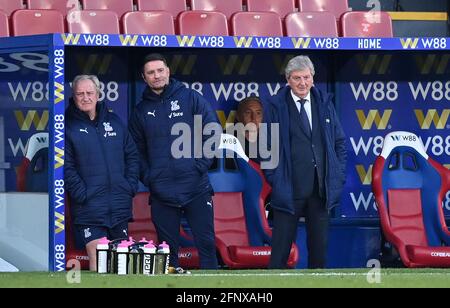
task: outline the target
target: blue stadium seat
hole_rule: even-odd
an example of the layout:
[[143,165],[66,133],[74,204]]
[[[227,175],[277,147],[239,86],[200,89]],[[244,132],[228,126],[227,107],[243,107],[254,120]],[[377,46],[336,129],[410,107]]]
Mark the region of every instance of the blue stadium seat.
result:
[[402,261],[406,267],[450,267],[450,232],[446,224],[442,206],[445,195],[450,189],[450,171],[429,157],[426,153],[421,140],[414,134],[407,132],[391,132],[385,138],[381,154],[377,158],[373,167],[372,186],[381,222],[382,229],[387,240],[395,246],[399,253]]
[[27,143],[25,156],[20,165],[17,174],[17,191],[24,192],[48,192],[48,157],[49,137],[48,133],[36,133],[30,137]]

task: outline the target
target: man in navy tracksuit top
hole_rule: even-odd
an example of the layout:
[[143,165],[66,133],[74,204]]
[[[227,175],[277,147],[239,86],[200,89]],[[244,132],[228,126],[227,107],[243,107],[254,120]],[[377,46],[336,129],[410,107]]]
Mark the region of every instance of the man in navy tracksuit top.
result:
[[97,102],[99,98],[100,86],[98,78],[92,75],[80,75],[73,80],[73,99],[66,111],[65,168],[65,187],[71,198],[70,206],[77,239],[82,239],[90,260],[90,270],[96,271],[96,248],[98,240],[103,237],[111,239],[128,238],[128,222],[132,217],[132,199],[138,187],[139,163],[139,154],[132,138],[127,129],[118,116],[108,111],[104,103]]
[[186,88],[181,82],[170,78],[170,71],[164,57],[159,54],[150,54],[144,58],[142,69],[142,76],[147,85],[142,97],[142,101],[137,105],[130,123],[130,131],[138,147],[141,162],[140,175],[141,181],[148,187],[151,194],[151,215],[157,231],[159,242],[166,241],[170,247],[170,266],[178,267],[179,234],[180,222],[183,212],[193,232],[195,244],[199,251],[200,267],[204,269],[217,269],[217,263],[213,218],[212,191],[207,172],[212,160],[200,155],[194,155],[194,151],[187,157],[175,158],[172,152],[173,142],[180,137],[171,135],[172,127],[176,124],[186,123],[193,136],[187,142],[192,144],[192,138],[200,138],[201,143],[207,139],[194,132],[194,116],[201,116],[202,127],[209,123],[217,123],[217,118],[209,103],[197,92]]
[[297,229],[299,217],[305,217],[309,268],[322,268],[326,266],[326,261],[328,234],[329,210],[338,204],[340,196],[345,180],[346,153],[345,136],[338,117],[332,103],[329,95],[325,95],[313,86],[314,66],[308,56],[298,56],[291,59],[286,66],[285,74],[288,84],[269,100],[268,106],[264,108],[265,114],[265,121],[269,123],[279,123],[279,164],[274,168],[265,170],[266,179],[272,185],[271,205],[274,211],[272,250],[269,268],[285,268],[292,243],[296,241]]

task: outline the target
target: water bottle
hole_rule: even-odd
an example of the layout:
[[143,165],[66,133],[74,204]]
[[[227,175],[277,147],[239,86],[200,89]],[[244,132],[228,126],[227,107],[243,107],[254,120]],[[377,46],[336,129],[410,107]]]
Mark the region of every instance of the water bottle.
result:
[[143,252],[138,243],[136,243],[129,246],[129,254],[128,273],[131,274],[141,274],[142,272],[142,256]]
[[117,274],[117,247],[121,240],[114,240],[109,243],[110,256],[108,264],[108,273],[115,274]]
[[123,241],[118,245],[117,250],[117,260],[118,264],[117,269],[117,274],[120,275],[124,275],[128,274],[129,251],[129,244],[127,241]]
[[97,273],[103,274],[108,273],[108,262],[110,258],[109,245],[109,241],[106,237],[102,237],[99,241],[96,248],[97,271]]
[[150,275],[154,274],[154,265],[156,252],[156,248],[151,240],[148,244],[143,247],[143,254],[142,269],[142,273],[145,275]]
[[169,264],[169,259],[170,251],[169,247],[166,242],[162,241],[164,242],[158,246],[158,249],[155,258],[154,274],[168,274]]

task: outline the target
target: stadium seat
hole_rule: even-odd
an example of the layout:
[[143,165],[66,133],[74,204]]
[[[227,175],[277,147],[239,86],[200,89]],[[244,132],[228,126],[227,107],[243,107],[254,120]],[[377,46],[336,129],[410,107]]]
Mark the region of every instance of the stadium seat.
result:
[[179,34],[184,35],[196,35],[225,36],[229,35],[228,32],[228,24],[226,16],[223,13],[210,11],[185,11],[180,14],[178,20],[179,30]]
[[162,11],[137,11],[133,12],[129,12],[124,15],[122,19],[122,26],[124,34],[153,34],[170,35],[174,35],[175,33],[174,23],[172,15],[170,13]]
[[77,10],[80,9],[78,0],[26,0],[28,10],[29,9],[45,9],[56,10],[60,12],[65,16],[67,15],[69,11],[73,9]]
[[172,15],[175,20],[180,13],[187,10],[186,0],[136,0],[137,8],[140,11],[164,11],[168,12]]
[[257,13],[253,12],[238,12],[233,15],[231,19],[232,35],[237,36],[283,36],[283,30],[281,20],[277,13],[269,12],[261,12]]
[[376,12],[358,12],[347,12],[342,15],[341,19],[341,23],[342,33],[344,37],[393,37],[392,21],[389,13],[380,11]]
[[6,13],[6,15],[10,16],[15,10],[24,9],[23,1],[21,0],[0,0],[0,10]]
[[49,137],[48,133],[36,133],[30,137],[27,143],[25,151],[25,156],[19,166],[17,174],[17,191],[22,192],[48,192],[48,157]]
[[277,1],[271,0],[246,0],[247,6],[247,10],[253,12],[274,12],[279,15],[281,19],[284,19],[287,15],[296,11],[295,4],[295,0],[275,0]]
[[227,17],[228,21],[234,13],[242,11],[242,0],[191,0],[191,10],[211,11],[215,11],[223,13]]
[[[80,0],[84,10],[106,10],[115,12],[119,18],[119,19],[127,12],[133,11],[133,0]],[[109,31],[105,33],[110,33]]]
[[344,12],[349,11],[348,0],[298,0],[298,6],[300,12],[311,12],[326,11],[335,15],[337,21],[339,21],[341,16]]
[[285,19],[286,35],[292,37],[337,37],[338,35],[336,21],[334,15],[327,12],[298,12],[289,14]]
[[9,35],[9,24],[8,17],[5,12],[0,11],[0,37],[8,37]]
[[31,35],[37,34],[60,33],[65,33],[64,21],[64,17],[59,11],[53,10],[17,10],[11,15],[12,33],[14,36]]
[[[218,160],[217,169],[209,171],[209,177],[215,193],[213,197],[214,205],[214,223],[217,248],[224,264],[230,268],[267,268],[271,252],[271,233],[265,213],[264,202],[270,190],[258,166],[246,157],[237,139],[231,135],[223,135],[222,140],[230,140],[234,142],[223,142],[220,147],[229,150],[235,158],[236,170],[227,170],[226,163],[227,158]],[[293,244],[288,262],[288,267],[295,267],[298,260],[298,248]]]
[[68,29],[70,33],[89,33],[96,34],[100,33],[107,34],[118,34],[120,33],[118,17],[116,13],[111,11],[101,10],[84,10],[82,11],[77,11],[69,13],[67,17],[68,25]]
[[446,224],[442,206],[445,195],[450,189],[450,171],[435,161],[426,154],[422,141],[414,134],[402,131],[389,133],[385,138],[381,154],[377,158],[373,167],[372,178],[372,187],[377,205],[383,232],[387,240],[395,246],[405,266],[410,267],[450,267],[450,232]]

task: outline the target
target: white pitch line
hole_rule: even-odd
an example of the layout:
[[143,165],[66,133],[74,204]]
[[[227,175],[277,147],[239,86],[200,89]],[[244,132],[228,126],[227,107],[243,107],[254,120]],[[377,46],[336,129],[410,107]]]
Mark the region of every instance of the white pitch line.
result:
[[[250,274],[252,273],[246,274],[234,274],[230,273],[230,274],[225,273],[221,274],[195,274],[179,275],[177,276],[194,277],[192,276],[199,277],[229,277],[227,276],[234,277],[251,277],[258,276],[256,277],[273,276],[325,276],[323,277],[332,276],[367,276],[368,272],[364,273],[348,272],[343,273],[337,272],[333,272],[329,273],[260,273]],[[408,275],[433,276],[442,276],[442,275],[450,277],[450,273],[416,273],[412,272],[408,273],[385,273],[381,271],[382,276]]]

